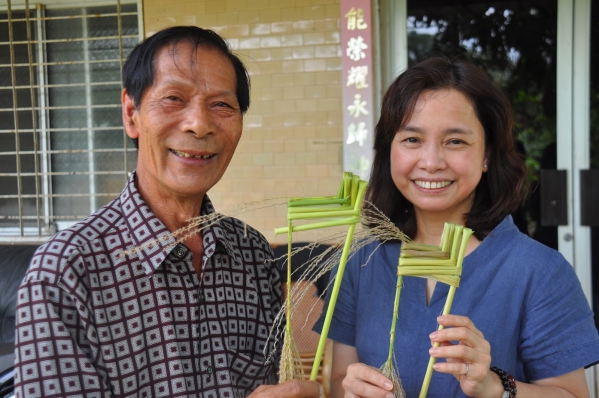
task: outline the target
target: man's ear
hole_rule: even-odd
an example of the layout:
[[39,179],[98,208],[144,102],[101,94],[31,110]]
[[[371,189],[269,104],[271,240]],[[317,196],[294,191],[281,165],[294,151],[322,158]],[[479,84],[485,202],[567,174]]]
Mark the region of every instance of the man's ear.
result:
[[122,89],[122,94],[121,100],[122,106],[122,112],[123,124],[126,132],[128,136],[132,139],[139,139],[139,132],[137,127],[135,123],[135,117],[137,113],[133,99],[127,93],[126,89]]

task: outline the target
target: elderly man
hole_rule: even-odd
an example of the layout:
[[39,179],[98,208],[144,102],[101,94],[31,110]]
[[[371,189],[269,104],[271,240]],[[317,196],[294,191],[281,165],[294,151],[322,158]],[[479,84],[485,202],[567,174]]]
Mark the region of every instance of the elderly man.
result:
[[222,178],[241,136],[243,116],[249,105],[249,79],[243,63],[232,53],[223,39],[212,31],[194,27],[172,27],[156,33],[134,48],[123,69],[122,113],[126,132],[138,146],[138,163],[120,196],[80,223],[57,234],[36,252],[18,294],[15,385],[17,396],[140,397],[319,397],[320,389],[316,382],[298,380],[276,385],[280,346],[275,355],[267,355],[275,348],[268,338],[274,317],[281,306],[280,276],[273,262],[270,246],[261,234],[234,218],[226,218],[177,244],[171,233],[186,225],[191,218],[215,212],[206,193]]

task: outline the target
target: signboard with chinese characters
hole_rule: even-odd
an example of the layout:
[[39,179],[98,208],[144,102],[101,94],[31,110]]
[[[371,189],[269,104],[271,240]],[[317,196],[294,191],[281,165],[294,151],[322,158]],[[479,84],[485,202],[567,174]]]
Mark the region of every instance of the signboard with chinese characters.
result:
[[343,108],[344,147],[343,154],[344,170],[359,175],[363,180],[368,180],[373,154],[373,142],[374,124],[373,119],[374,111],[373,104],[372,35],[371,0],[341,0],[341,30],[342,64]]

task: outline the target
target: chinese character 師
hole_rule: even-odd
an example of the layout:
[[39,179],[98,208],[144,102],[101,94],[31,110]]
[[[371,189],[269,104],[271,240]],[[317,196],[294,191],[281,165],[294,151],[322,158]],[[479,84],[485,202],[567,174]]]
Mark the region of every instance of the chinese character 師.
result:
[[359,122],[358,124],[352,123],[348,127],[348,136],[346,142],[348,145],[358,141],[359,147],[363,147],[364,143],[368,136],[368,131],[365,127],[365,122]]

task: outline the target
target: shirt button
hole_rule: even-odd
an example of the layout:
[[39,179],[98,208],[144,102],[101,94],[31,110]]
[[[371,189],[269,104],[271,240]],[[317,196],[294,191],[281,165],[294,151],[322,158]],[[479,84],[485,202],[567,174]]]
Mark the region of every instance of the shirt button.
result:
[[213,372],[213,366],[212,368],[211,366],[207,368],[207,372],[208,374],[212,374]]
[[185,249],[179,245],[175,248],[175,255],[180,258],[183,258],[185,255]]

